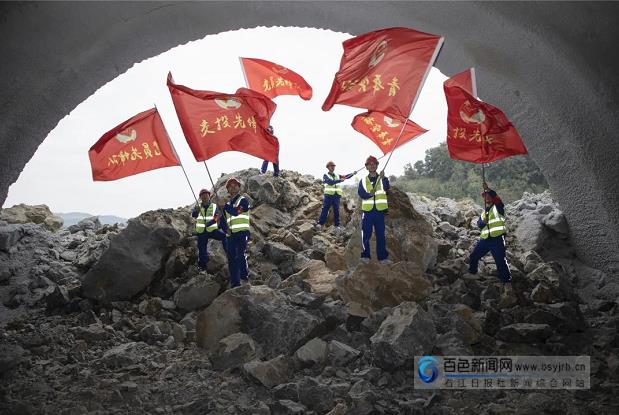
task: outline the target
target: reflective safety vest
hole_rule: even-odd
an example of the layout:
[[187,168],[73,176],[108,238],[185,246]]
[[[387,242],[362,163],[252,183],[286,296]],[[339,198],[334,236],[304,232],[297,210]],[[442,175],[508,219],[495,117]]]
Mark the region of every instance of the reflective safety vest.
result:
[[[236,216],[233,216],[226,212],[227,225],[231,232],[233,233],[250,230],[250,216],[249,211],[240,213]],[[244,196],[240,196],[234,204],[233,207],[236,209],[240,204]]]
[[505,221],[504,217],[500,215],[495,205],[493,205],[489,212],[489,217],[486,221],[486,211],[482,212],[481,216],[481,220],[487,224],[483,227],[481,233],[481,238],[486,240],[489,236],[494,237],[502,235],[506,233]]
[[378,178],[375,186],[373,186],[368,175],[366,178],[362,180],[363,187],[366,192],[371,193],[375,189],[374,195],[371,199],[362,200],[362,210],[366,212],[371,211],[374,207],[379,211],[383,211],[388,209],[388,204],[387,195],[385,191],[382,186],[382,179]]
[[[330,185],[326,183],[324,185],[324,195],[337,195],[341,196],[343,192],[342,189],[341,184]],[[337,180],[338,176],[334,174],[332,174],[328,172],[327,175],[328,176],[333,180]]]
[[202,233],[206,230],[207,232],[211,232],[217,230],[218,226],[217,222],[207,227],[206,228],[206,224],[214,219],[215,214],[217,210],[216,204],[211,203],[206,211],[204,209],[201,205],[200,210],[196,223],[196,233]]

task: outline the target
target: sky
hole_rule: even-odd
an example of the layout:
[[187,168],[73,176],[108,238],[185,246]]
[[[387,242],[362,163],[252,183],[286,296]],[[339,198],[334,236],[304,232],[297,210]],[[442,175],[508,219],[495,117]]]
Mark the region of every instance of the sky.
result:
[[[265,59],[290,68],[304,77],[313,88],[313,98],[307,102],[296,96],[281,96],[274,99],[277,109],[271,121],[280,143],[280,168],[320,177],[326,172],[325,163],[331,159],[337,164],[336,173],[345,174],[361,168],[369,155],[382,156],[377,146],[350,126],[353,117],[365,110],[336,104],[329,112],[322,111],[321,106],[328,94],[342,55],[342,42],[353,35],[314,28],[261,27],[221,33],[175,47],[164,53],[135,64],[127,71],[101,87],[60,121],[39,147],[9,191],[4,208],[20,203],[45,204],[55,213],[84,212],[96,215],[113,215],[130,218],[148,210],[186,206],[195,200],[180,167],[168,167],[109,182],[93,182],[87,150],[106,132],[138,113],[156,105],[194,190],[211,187],[203,163],[196,162],[185,140],[166,85],[167,72],[172,71],[175,82],[196,89],[232,93],[245,84],[238,57],[249,57]],[[384,172],[388,175],[402,175],[404,165],[424,158],[426,150],[445,142],[447,108],[441,83],[447,78],[437,68],[432,68],[410,119],[430,131],[397,149]],[[226,152],[206,161],[213,177],[252,167],[259,168],[263,160],[238,152]]]

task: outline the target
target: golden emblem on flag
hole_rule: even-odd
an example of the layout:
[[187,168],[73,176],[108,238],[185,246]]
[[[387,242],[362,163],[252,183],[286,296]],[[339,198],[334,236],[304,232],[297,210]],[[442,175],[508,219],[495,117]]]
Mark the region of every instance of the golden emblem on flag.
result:
[[470,101],[466,100],[460,108],[459,113],[462,120],[467,123],[478,124],[482,124],[485,120],[485,115],[481,108],[474,109]]
[[393,119],[393,118],[386,116],[384,116],[384,121],[385,125],[391,128],[395,128],[399,126],[401,123],[398,121]]
[[227,98],[229,99],[216,99],[214,100],[218,106],[224,109],[237,109],[241,107],[241,102],[238,100],[231,98]]
[[131,129],[131,131],[130,135],[127,135],[128,131],[124,130],[122,133],[118,133],[115,137],[120,143],[125,144],[132,141],[135,141],[137,137],[137,133],[135,129]]
[[382,40],[377,46],[371,56],[369,61],[368,66],[370,69],[374,67],[384,58],[385,54],[385,50],[387,47],[388,40]]

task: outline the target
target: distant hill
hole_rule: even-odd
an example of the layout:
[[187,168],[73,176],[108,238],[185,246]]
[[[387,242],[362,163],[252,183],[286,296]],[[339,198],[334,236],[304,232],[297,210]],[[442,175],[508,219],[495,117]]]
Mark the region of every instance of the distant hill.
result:
[[62,218],[64,222],[63,227],[67,227],[76,224],[80,221],[86,218],[94,216],[98,216],[100,222],[103,224],[126,223],[128,219],[111,215],[95,215],[87,213],[79,212],[70,212],[66,213],[56,213],[54,214]]

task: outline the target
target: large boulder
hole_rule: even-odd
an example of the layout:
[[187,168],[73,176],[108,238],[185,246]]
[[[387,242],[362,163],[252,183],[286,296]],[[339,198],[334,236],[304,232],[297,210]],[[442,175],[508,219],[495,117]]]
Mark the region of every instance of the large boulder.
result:
[[208,306],[218,295],[222,288],[221,281],[211,275],[199,274],[178,288],[174,295],[174,302],[179,309],[186,311],[191,311]]
[[539,251],[547,239],[549,235],[546,227],[542,224],[540,216],[536,213],[530,213],[522,217],[518,223],[514,233],[518,242],[522,249],[526,251],[528,250]]
[[269,388],[286,382],[293,376],[294,370],[293,360],[284,355],[280,355],[268,361],[254,361],[243,364],[243,372],[250,378]]
[[359,304],[369,312],[376,311],[384,307],[393,307],[405,301],[419,301],[425,298],[431,293],[432,285],[430,281],[424,277],[424,273],[417,263],[409,262],[399,262],[391,265],[381,265],[373,263],[361,264],[349,275],[338,277],[336,281],[338,293],[348,303],[353,302]]
[[385,370],[392,370],[412,368],[414,364],[414,357],[430,353],[436,342],[436,328],[431,315],[423,310],[418,304],[411,302],[405,302],[392,309],[390,314],[382,323],[379,329],[371,338],[371,348],[376,364]]
[[124,300],[128,300],[146,288],[154,279],[157,273],[163,268],[168,257],[190,225],[189,220],[189,215],[179,215],[170,210],[160,210],[145,213],[136,218],[129,220],[127,227],[111,238],[109,246],[99,259],[89,270],[85,275],[82,287],[83,295],[88,298],[106,302]]
[[220,340],[234,333],[239,332],[248,334],[263,350],[266,358],[271,358],[280,354],[291,354],[298,348],[312,338],[324,320],[318,311],[314,312],[308,309],[301,309],[292,305],[287,295],[282,292],[272,289],[266,286],[252,286],[235,288],[227,291],[215,299],[212,304],[200,313],[197,320],[196,337],[198,345],[209,351],[215,350]]
[[290,276],[282,282],[282,287],[289,287],[298,286],[301,288],[307,288],[312,292],[321,295],[329,295],[333,296],[337,293],[336,280],[338,274],[328,269],[323,261],[317,260],[310,260],[302,270]]
[[[389,192],[389,210],[385,220],[387,249],[389,253],[389,257],[393,262],[405,261],[417,264],[420,269],[425,270],[436,261],[438,250],[438,245],[433,236],[432,226],[426,218],[415,210],[408,196],[393,186]],[[360,217],[356,218],[357,225],[354,236],[349,239],[346,248],[346,258],[349,268],[354,268],[359,262],[362,245],[360,235]],[[372,256],[375,257],[375,238],[373,235],[371,243]]]
[[538,302],[551,303],[561,302],[561,301],[573,299],[574,295],[574,290],[569,277],[562,265],[556,262],[541,263],[532,271],[527,276],[527,278],[535,288],[534,289],[535,294],[531,294],[534,301],[541,298],[545,301],[538,301]]
[[9,208],[1,209],[0,214],[0,219],[10,224],[18,224],[31,223],[40,224],[50,231],[54,232],[60,229],[63,224],[62,218],[53,214],[46,205],[33,205],[19,204]]

